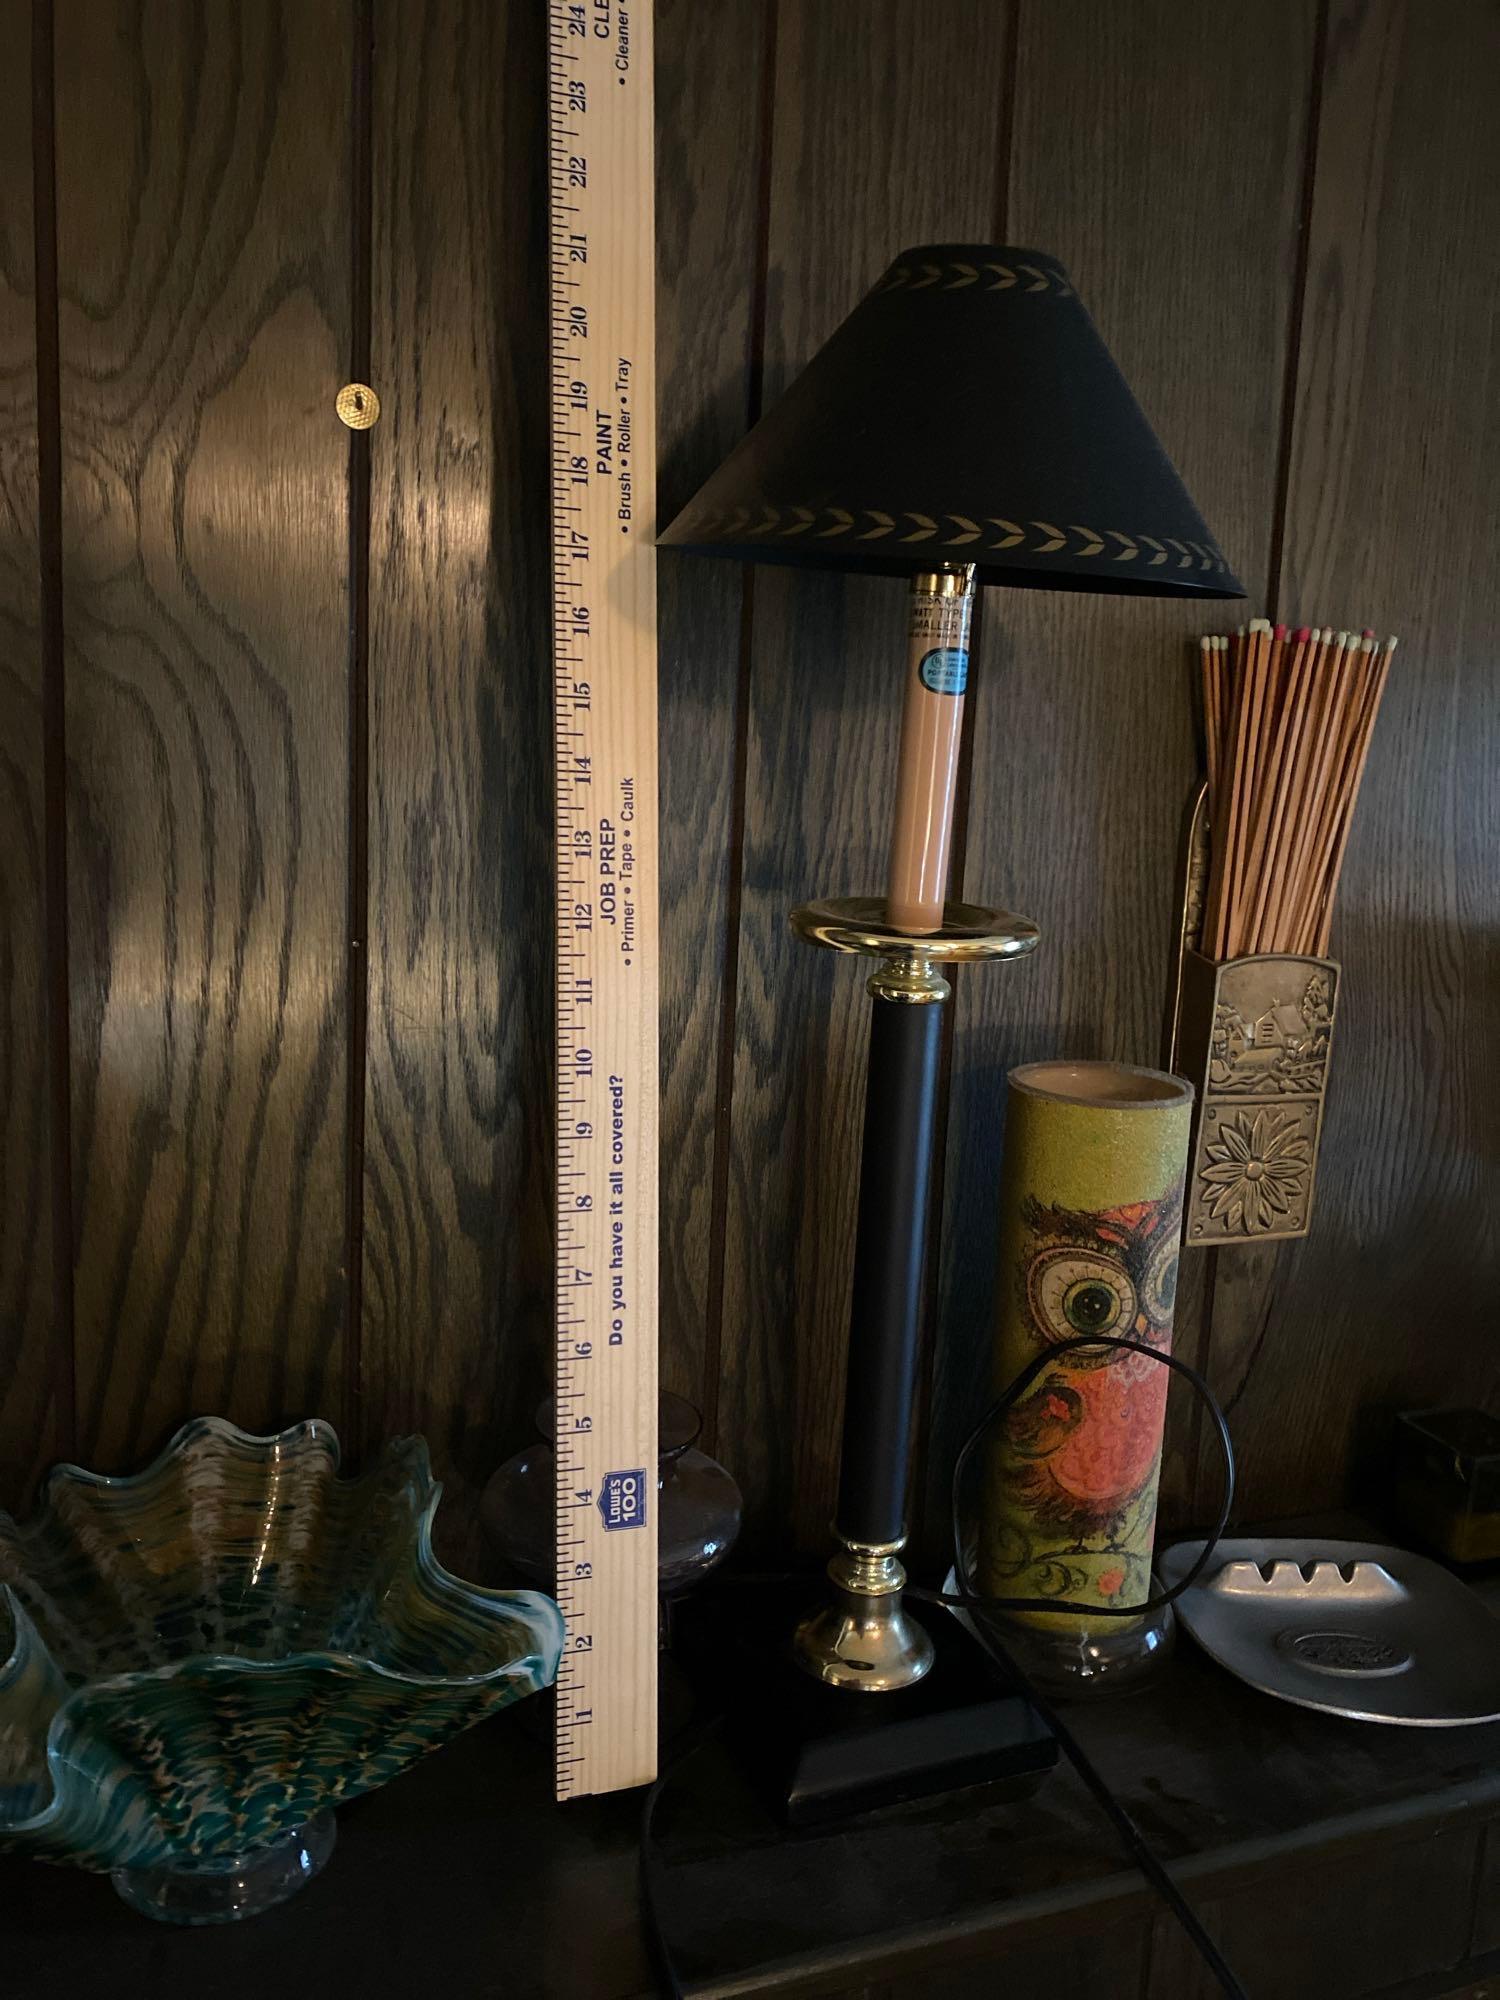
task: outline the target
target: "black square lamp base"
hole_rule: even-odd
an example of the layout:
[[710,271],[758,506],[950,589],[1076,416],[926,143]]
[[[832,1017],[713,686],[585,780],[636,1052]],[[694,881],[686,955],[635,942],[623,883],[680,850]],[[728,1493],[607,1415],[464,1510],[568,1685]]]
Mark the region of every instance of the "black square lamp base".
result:
[[792,1627],[819,1591],[815,1580],[790,1590],[729,1583],[685,1602],[676,1612],[674,1650],[705,1701],[725,1708],[725,1742],[772,1808],[790,1826],[804,1826],[961,1789],[1002,1786],[1015,1796],[1033,1790],[1059,1757],[1055,1738],[1024,1699],[1005,1690],[982,1647],[949,1612],[908,1601],[907,1614],[920,1620],[935,1642],[935,1663],[912,1687],[887,1692],[851,1691],[820,1684],[789,1657]]

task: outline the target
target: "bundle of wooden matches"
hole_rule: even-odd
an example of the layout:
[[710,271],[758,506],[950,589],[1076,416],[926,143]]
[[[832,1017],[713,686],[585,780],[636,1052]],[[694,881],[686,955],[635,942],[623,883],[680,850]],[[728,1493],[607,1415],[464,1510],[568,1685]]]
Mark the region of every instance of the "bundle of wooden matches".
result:
[[1373,729],[1397,639],[1377,640],[1374,633],[1286,627],[1257,618],[1231,637],[1206,636],[1200,641],[1212,858],[1201,949],[1218,960],[1262,953],[1327,955],[1333,903]]

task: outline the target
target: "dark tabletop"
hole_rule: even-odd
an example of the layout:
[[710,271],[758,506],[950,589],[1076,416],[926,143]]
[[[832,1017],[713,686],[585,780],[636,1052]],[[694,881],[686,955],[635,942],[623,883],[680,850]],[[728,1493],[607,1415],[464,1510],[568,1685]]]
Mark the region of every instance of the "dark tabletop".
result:
[[[281,1910],[231,1929],[181,1931],[132,1915],[103,1880],[13,1859],[0,1863],[0,1991],[10,1997],[175,1993],[203,2000],[263,2000],[268,1992],[454,1996],[529,1995],[610,2000],[654,1992],[638,1922],[638,1797],[552,1804],[548,1698],[538,1698],[479,1727],[390,1786],[341,1813],[338,1847],[324,1874]],[[778,1830],[717,1743],[708,1743],[676,1775],[658,1814],[668,1932],[695,1994],[836,1990],[1058,1932],[1105,1931],[1153,1907],[1073,1772],[1061,1766],[1029,1800],[983,1804],[964,1794],[791,1836]],[[1185,1639],[1145,1692],[1068,1712],[1086,1747],[1194,1899],[1210,1898],[1269,1860],[1325,1868],[1342,1856],[1500,1817],[1500,1725],[1453,1730],[1371,1727],[1303,1711],[1248,1690],[1211,1664]]]

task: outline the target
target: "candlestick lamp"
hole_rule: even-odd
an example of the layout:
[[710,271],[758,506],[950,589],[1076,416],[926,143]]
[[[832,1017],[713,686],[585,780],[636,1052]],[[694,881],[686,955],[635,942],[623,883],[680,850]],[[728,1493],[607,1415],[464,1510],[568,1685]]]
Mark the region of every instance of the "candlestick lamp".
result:
[[811,1676],[844,1689],[889,1695],[922,1679],[934,1658],[930,1633],[902,1604],[906,1488],[928,1215],[945,964],[1018,957],[1034,948],[1039,932],[1026,919],[945,898],[976,582],[1044,589],[1230,598],[1243,593],[1057,260],[1041,252],[1010,247],[934,245],[905,251],[663,534],[664,546],[741,560],[908,575],[911,598],[886,896],[813,902],[791,913],[794,930],[809,943],[873,958],[872,1014],[841,1465],[829,1598],[796,1627],[792,1652]]

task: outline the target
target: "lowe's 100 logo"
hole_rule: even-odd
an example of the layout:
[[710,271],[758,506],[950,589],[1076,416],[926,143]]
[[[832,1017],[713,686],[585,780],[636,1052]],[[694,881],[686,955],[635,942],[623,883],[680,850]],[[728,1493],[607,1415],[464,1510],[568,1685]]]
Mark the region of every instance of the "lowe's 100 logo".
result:
[[647,1487],[644,1469],[609,1472],[602,1479],[597,1502],[606,1530],[614,1531],[642,1527],[647,1519]]

